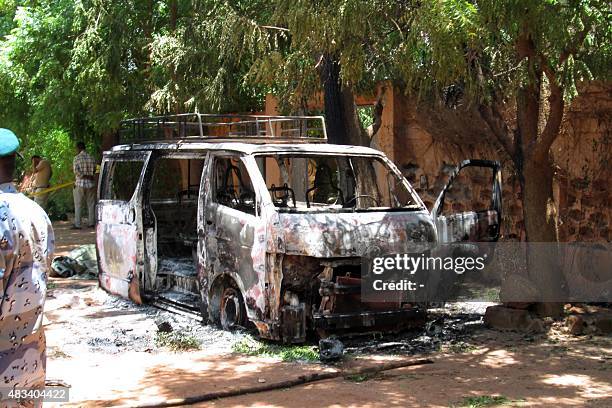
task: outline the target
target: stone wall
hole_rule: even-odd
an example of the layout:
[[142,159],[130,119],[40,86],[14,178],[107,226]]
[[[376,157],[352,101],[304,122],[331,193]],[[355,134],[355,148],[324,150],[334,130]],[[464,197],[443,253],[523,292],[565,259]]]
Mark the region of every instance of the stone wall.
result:
[[[612,84],[590,84],[581,88],[579,95],[568,108],[562,132],[552,149],[556,169],[554,190],[559,216],[559,236],[562,241],[591,241],[609,242],[612,238],[611,228],[612,214],[612,169],[610,162],[612,151],[612,139],[610,135],[610,123],[612,116]],[[503,163],[503,200],[504,204],[502,234],[505,239],[524,238],[520,190],[510,162],[492,140],[485,124],[475,114],[468,112],[453,113],[447,109],[441,109],[437,112],[422,110],[405,97],[398,95],[395,102],[394,161],[413,185],[430,209],[455,165],[466,158],[481,158],[499,160]],[[472,195],[482,198],[479,207],[489,199],[490,185],[489,180],[479,180]],[[465,209],[465,194],[458,193],[455,199],[446,204],[459,211]]]
[[611,225],[612,221],[612,137],[611,133],[612,115],[612,84],[607,84],[590,84],[582,88],[580,94],[573,102],[568,110],[562,133],[552,148],[554,160],[557,166],[555,196],[559,206],[560,236],[561,241],[612,241]]
[[[477,112],[467,109],[427,108],[395,90],[391,85],[383,83],[378,87],[377,95],[357,97],[357,104],[372,106],[380,95],[384,107],[381,128],[372,141],[372,147],[384,151],[396,164],[413,185],[430,210],[455,166],[465,159],[486,159],[499,160],[503,167],[503,218],[502,233],[504,239],[525,239],[519,186],[513,171],[512,163],[497,144]],[[552,151],[556,169],[554,190],[559,216],[559,236],[562,241],[611,241],[612,203],[612,167],[610,161],[612,153],[610,129],[612,114],[612,84],[590,83],[581,87],[579,94],[568,107],[561,134],[552,147]],[[491,182],[482,178],[471,191],[462,187],[456,190],[447,202],[447,210],[461,211],[484,206],[490,199]],[[277,114],[276,101],[270,94],[266,100],[266,114]],[[320,109],[322,105],[322,97],[314,98],[310,107]],[[472,199],[472,204],[466,205],[467,196]]]

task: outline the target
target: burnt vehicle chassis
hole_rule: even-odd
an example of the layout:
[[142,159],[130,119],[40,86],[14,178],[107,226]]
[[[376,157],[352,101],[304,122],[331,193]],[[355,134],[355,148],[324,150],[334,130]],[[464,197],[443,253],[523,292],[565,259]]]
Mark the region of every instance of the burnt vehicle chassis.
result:
[[[398,331],[423,324],[426,312],[413,301],[401,296],[365,302],[361,298],[362,263],[372,253],[421,253],[441,241],[497,240],[501,215],[501,180],[498,163],[485,161],[466,161],[456,170],[471,166],[482,166],[492,169],[493,190],[490,210],[441,216],[447,186],[430,213],[395,166],[380,152],[368,148],[328,145],[320,138],[271,135],[289,121],[292,133],[297,128],[307,134],[313,133],[307,122],[313,117],[233,117],[225,124],[246,123],[250,128],[246,133],[257,135],[244,144],[226,135],[204,135],[205,122],[213,115],[193,115],[170,118],[139,119],[123,124],[133,137],[135,129],[152,129],[166,140],[152,143],[148,134],[142,142],[118,145],[104,154],[100,181],[96,231],[101,288],[140,303],[147,301],[184,310],[199,311],[205,319],[227,328],[253,323],[261,337],[291,343],[303,342],[312,330],[322,336],[369,331]],[[316,170],[327,177],[306,177],[302,201],[296,200],[297,184],[291,184],[284,164],[306,157],[310,160],[321,157],[324,164],[333,159],[375,160],[389,172],[393,186],[407,192],[411,205],[394,208],[379,207],[382,195],[368,200],[353,186],[353,203],[337,191],[334,205],[323,204],[314,209],[317,189],[330,190],[330,179],[319,165]],[[267,166],[274,158],[280,166],[272,176]],[[375,206],[362,203],[369,200],[375,202]]]

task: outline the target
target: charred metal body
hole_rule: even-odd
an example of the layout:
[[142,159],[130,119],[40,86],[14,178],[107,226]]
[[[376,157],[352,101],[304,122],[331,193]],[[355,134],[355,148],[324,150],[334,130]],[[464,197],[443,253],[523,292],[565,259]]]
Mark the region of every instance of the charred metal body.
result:
[[[441,241],[461,241],[474,238],[497,239],[501,209],[499,165],[492,162],[464,162],[462,166],[483,166],[493,169],[493,194],[491,208],[484,212],[468,212],[445,217],[440,214],[446,188],[431,214],[400,171],[380,152],[369,148],[325,144],[323,139],[307,140],[314,128],[306,122],[293,126],[300,118],[276,120],[272,117],[240,118],[212,125],[210,116],[193,115],[200,120],[139,120],[124,126],[124,130],[133,126],[141,137],[144,129],[171,140],[120,145],[104,153],[97,211],[97,242],[101,287],[139,303],[150,300],[200,312],[204,318],[227,328],[253,323],[262,337],[292,343],[303,342],[310,330],[325,336],[329,333],[350,333],[375,330],[397,331],[423,323],[426,314],[415,303],[401,297],[366,303],[360,297],[363,258],[378,254],[423,253]],[[233,125],[240,123],[255,135],[245,143],[232,138]],[[217,136],[205,136],[204,126],[227,127],[230,133],[208,132]],[[293,136],[298,128],[300,137],[283,137],[283,125]]]

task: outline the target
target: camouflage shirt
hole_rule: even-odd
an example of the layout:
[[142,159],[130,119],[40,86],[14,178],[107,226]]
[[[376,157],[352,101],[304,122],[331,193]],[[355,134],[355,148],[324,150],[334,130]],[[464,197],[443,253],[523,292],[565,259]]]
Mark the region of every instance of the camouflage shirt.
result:
[[[44,300],[46,296],[47,276],[54,247],[54,236],[51,224],[45,212],[35,203],[16,190],[12,183],[0,184],[0,392],[13,388],[39,388],[44,387],[46,358],[45,351],[45,339],[42,325]],[[15,401],[8,401],[7,395],[0,395],[0,407],[15,406]]]

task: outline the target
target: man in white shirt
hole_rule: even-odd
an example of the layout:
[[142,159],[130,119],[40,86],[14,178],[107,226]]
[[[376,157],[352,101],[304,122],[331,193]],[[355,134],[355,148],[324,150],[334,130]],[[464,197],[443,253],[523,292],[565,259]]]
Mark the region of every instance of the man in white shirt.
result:
[[87,153],[85,144],[80,142],[76,145],[78,153],[73,160],[73,169],[75,176],[75,186],[73,192],[75,212],[75,217],[73,229],[81,229],[81,209],[83,201],[86,200],[88,211],[88,227],[95,227],[95,206],[96,196],[95,175],[96,163],[92,156]]

